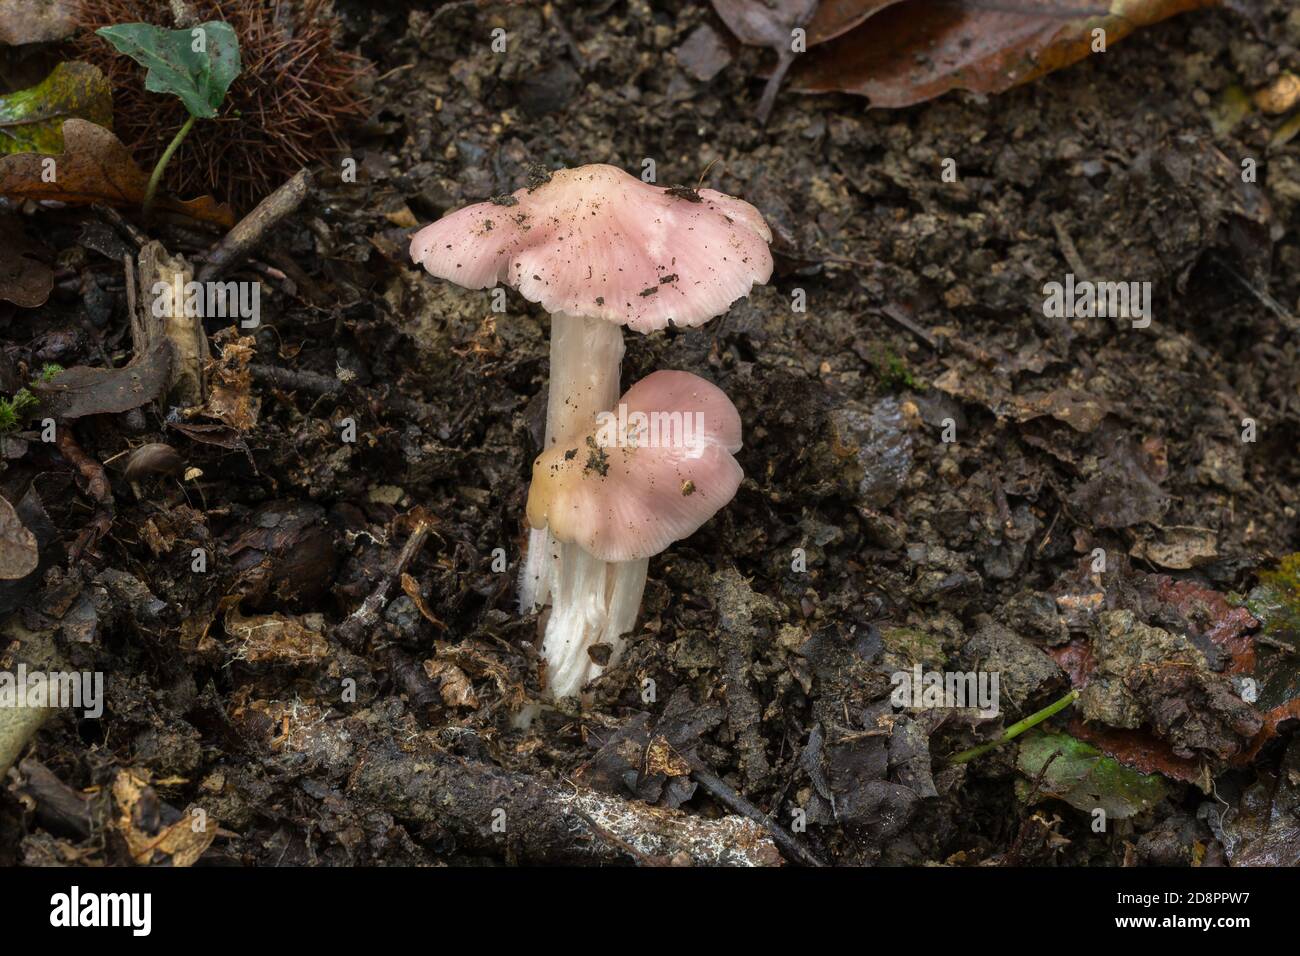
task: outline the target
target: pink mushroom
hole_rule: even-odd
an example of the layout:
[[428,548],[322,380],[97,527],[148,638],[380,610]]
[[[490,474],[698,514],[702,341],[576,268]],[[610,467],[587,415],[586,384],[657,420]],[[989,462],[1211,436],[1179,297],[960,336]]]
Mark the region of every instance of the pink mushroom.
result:
[[[735,495],[744,474],[733,456],[741,447],[741,421],[733,404],[718,387],[685,371],[657,371],[639,381],[622,397],[617,408],[598,417],[594,428],[570,445],[560,445],[543,452],[535,462],[527,506],[529,524],[535,529],[548,529],[551,538],[570,553],[558,565],[558,577],[551,589],[552,610],[543,643],[548,685],[556,698],[573,694],[622,653],[623,637],[634,626],[646,580],[649,559],[673,542],[690,536]],[[596,644],[609,645],[610,658],[601,664],[588,653]]]
[[[476,290],[506,283],[551,313],[551,365],[544,451],[571,447],[590,432],[596,415],[614,408],[619,392],[619,369],[624,350],[621,325],[646,333],[669,325],[697,326],[722,313],[771,274],[770,231],[753,205],[713,190],[653,186],[616,168],[599,164],[548,173],[514,194],[454,211],[416,234],[411,242],[411,258],[436,276]],[[611,625],[611,595],[636,578],[637,604],[644,581],[646,557],[629,562],[603,562],[602,575],[573,573],[584,552],[578,544],[563,542],[544,527],[533,525],[520,582],[520,603],[525,611],[559,600],[557,587],[571,581],[582,591],[563,595],[584,607],[583,637],[565,642],[590,646],[593,634],[626,633],[635,623],[624,615]],[[551,614],[546,643],[551,644],[551,629],[572,616]]]

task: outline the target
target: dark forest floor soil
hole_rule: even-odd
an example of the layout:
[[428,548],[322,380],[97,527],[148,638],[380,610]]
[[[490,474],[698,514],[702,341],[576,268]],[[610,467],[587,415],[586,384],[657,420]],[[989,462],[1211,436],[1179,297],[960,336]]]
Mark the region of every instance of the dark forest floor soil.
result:
[[[79,420],[78,445],[108,468],[115,508],[111,529],[72,564],[57,560],[6,625],[6,637],[47,633],[75,666],[105,672],[108,703],[103,720],[52,719],[29,755],[89,802],[94,824],[70,827],[42,812],[21,767],[0,790],[0,862],[120,862],[130,841],[121,808],[147,806],[157,828],[199,807],[220,824],[202,864],[460,863],[547,859],[546,848],[409,809],[399,777],[364,780],[376,760],[455,758],[714,817],[734,811],[695,783],[679,760],[649,761],[657,740],[705,765],[828,863],[1200,864],[1296,857],[1296,833],[1268,833],[1267,797],[1298,763],[1288,722],[1263,732],[1218,630],[1262,573],[1300,546],[1300,367],[1295,316],[1300,310],[1300,163],[1295,143],[1269,153],[1270,124],[1256,113],[1217,133],[1213,121],[1228,86],[1260,86],[1278,66],[1299,70],[1300,20],[1281,1],[1263,5],[1255,26],[1225,10],[1182,16],[1135,34],[1102,55],[996,98],[959,94],[903,111],[869,111],[855,97],[781,95],[766,129],[753,120],[763,52],[745,49],[711,82],[692,80],[672,54],[701,23],[724,31],[705,4],[604,2],[553,10],[341,6],[352,42],[377,65],[373,119],[350,138],[356,184],[330,173],[262,253],[294,283],[267,291],[261,330],[224,342],[223,364],[252,424],[223,447],[149,409]],[[638,173],[649,159],[660,183],[706,184],[753,202],[772,224],[778,273],[723,317],[692,331],[627,336],[626,383],[660,368],[682,368],[718,383],[742,413],[745,481],[733,502],[695,535],[652,560],[641,622],[625,658],[593,686],[588,700],[515,729],[511,713],[538,695],[535,617],[519,618],[513,602],[528,476],[544,420],[548,319],[512,293],[506,311],[411,267],[405,250],[414,225],[524,184],[530,167],[606,162]],[[1015,744],[959,767],[946,759],[1059,698],[1092,669],[1119,683],[1146,666],[1161,678],[1085,696],[1053,725],[1130,761],[1140,748],[1169,778],[1159,798],[1095,831],[1087,799],[1059,800]],[[98,364],[96,341],[119,359],[126,347],[120,280],[105,317],[89,324],[79,294],[0,326],[10,366]],[[33,446],[5,461],[0,487],[13,501],[32,485],[66,549],[94,512],[65,457]],[[1152,284],[1154,321],[1045,317],[1043,285],[1072,273]],[[892,673],[923,669],[1000,673],[1000,715],[891,707]],[[338,627],[392,568],[421,508],[433,527],[375,626],[356,636]],[[128,484],[113,457],[148,441],[169,441],[201,478]],[[1197,651],[1178,682],[1160,669],[1191,646]],[[1183,642],[1158,660],[1147,627]],[[510,35],[510,53],[494,55],[486,38],[499,25]],[[191,573],[193,547],[215,555],[207,574]],[[1260,160],[1259,184],[1242,183],[1240,160]],[[86,213],[68,213],[61,227],[70,246]],[[956,159],[957,183],[940,180],[945,157]],[[576,826],[575,846],[601,838]]]

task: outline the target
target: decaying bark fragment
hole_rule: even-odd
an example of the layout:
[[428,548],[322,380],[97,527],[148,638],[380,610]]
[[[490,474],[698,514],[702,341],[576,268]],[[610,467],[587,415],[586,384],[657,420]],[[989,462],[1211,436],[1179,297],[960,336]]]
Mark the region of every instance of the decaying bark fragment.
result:
[[[172,344],[174,358],[170,394],[174,400],[186,405],[200,405],[206,396],[204,372],[211,357],[201,315],[186,315],[187,286],[193,279],[193,269],[182,256],[170,256],[160,242],[151,241],[141,249],[139,259],[140,307],[130,316],[134,350],[137,355],[145,355],[159,340],[167,340]],[[156,285],[161,291],[155,294]]]
[[[30,631],[11,618],[6,629],[0,633],[0,669],[15,672],[20,662],[31,670],[60,669],[57,651],[49,635]],[[0,780],[29,741],[57,708],[27,707],[25,695],[20,694],[17,700],[0,707]]]
[[450,832],[465,849],[494,854],[505,852],[510,862],[566,864],[625,864],[651,861],[699,866],[780,866],[782,857],[762,827],[738,815],[709,819],[623,799],[567,783],[548,783],[536,777],[446,755],[420,759],[371,753],[362,759],[350,777],[350,795],[377,804],[398,817],[436,826]]

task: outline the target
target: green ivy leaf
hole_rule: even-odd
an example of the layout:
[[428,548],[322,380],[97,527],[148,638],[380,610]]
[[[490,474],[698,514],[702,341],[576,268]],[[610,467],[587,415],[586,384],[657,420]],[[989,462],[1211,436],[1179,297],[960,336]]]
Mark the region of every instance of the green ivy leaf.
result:
[[36,86],[0,97],[0,155],[29,152],[47,154],[57,154],[63,152],[62,124],[68,118],[80,118],[111,129],[112,115],[111,88],[98,68],[86,63],[74,61],[59,64],[47,78]]
[[200,118],[213,118],[230,85],[242,70],[238,40],[234,28],[222,21],[209,21],[189,29],[169,30],[146,23],[121,24],[96,30],[117,49],[147,68],[145,88],[153,92],[170,93],[179,97],[193,116]]
[[[1167,788],[1164,778],[1157,774],[1144,774],[1124,766],[1088,744],[1067,734],[1029,734],[1020,740],[1017,768],[1027,779],[1017,781],[1017,792],[1021,799],[1055,797],[1084,812],[1102,808],[1109,819],[1125,819],[1152,808],[1166,796]],[[1042,774],[1040,788],[1034,793],[1031,782]],[[1051,759],[1058,750],[1061,755]]]

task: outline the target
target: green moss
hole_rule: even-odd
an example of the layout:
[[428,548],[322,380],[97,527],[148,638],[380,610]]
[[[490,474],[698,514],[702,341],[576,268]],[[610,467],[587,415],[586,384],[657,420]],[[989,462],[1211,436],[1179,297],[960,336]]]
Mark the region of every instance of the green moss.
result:
[[1251,591],[1246,600],[1246,605],[1253,615],[1263,621],[1267,632],[1300,631],[1300,553],[1293,553],[1282,558],[1275,569],[1261,571],[1259,575],[1259,585]]
[[[10,398],[0,397],[0,434],[16,430],[21,424],[24,417],[39,405],[39,400],[26,388],[21,388]],[[64,369],[60,366],[52,363],[44,366],[36,378],[41,382],[47,382]]]
[[890,349],[886,349],[877,354],[874,363],[878,377],[882,385],[890,391],[895,392],[916,387],[916,381],[904,359]]
[[1257,646],[1255,678],[1259,683],[1257,707],[1265,710],[1291,703],[1300,697],[1300,668],[1296,664],[1300,649],[1300,553],[1294,553],[1281,559],[1275,569],[1260,571],[1258,584],[1245,599],[1246,608],[1262,622],[1261,635],[1268,641]]
[[913,664],[942,667],[947,661],[942,635],[914,628],[899,626],[886,626],[880,628],[881,637],[886,649]]

